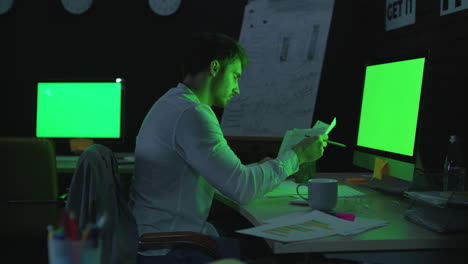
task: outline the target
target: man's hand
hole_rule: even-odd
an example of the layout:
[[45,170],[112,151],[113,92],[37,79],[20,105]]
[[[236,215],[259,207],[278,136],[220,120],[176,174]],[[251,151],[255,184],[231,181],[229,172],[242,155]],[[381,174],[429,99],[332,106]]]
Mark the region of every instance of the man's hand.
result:
[[324,149],[327,145],[326,139],[327,140],[329,136],[325,134],[318,136],[308,137],[304,139],[295,146],[293,148],[297,155],[299,160],[299,163],[302,164],[306,162],[311,162],[317,160],[323,156]]
[[272,160],[274,160],[270,157],[266,157],[259,162],[256,164],[260,164],[259,165],[267,161]]

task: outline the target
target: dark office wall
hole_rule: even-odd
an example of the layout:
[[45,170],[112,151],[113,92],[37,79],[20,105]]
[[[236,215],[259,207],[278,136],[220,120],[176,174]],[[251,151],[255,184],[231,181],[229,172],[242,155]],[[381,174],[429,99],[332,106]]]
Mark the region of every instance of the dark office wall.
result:
[[[9,13],[0,16],[1,48],[2,56],[0,60],[2,100],[6,121],[2,122],[1,136],[34,136],[35,82],[45,79],[58,79],[124,77],[127,83],[126,140],[125,144],[114,146],[117,151],[132,151],[135,137],[142,120],[152,103],[180,80],[179,64],[180,59],[178,51],[185,35],[196,30],[223,32],[235,38],[239,37],[244,7],[248,0],[211,0],[183,1],[180,9],[174,16],[162,17],[151,12],[146,1],[96,0],[91,10],[82,15],[76,16],[67,13],[62,7],[59,0],[45,0],[37,1],[17,0]],[[339,125],[330,133],[331,138],[352,146],[355,142],[363,77],[364,64],[368,58],[406,50],[410,52],[430,48],[432,59],[424,117],[424,141],[428,150],[441,155],[445,152],[446,142],[449,133],[465,134],[464,127],[466,120],[463,107],[467,56],[467,10],[443,17],[439,16],[439,0],[417,1],[416,24],[385,33],[384,17],[386,1],[362,0],[353,1],[336,0],[323,67],[314,120],[330,121],[336,115]],[[352,148],[344,149],[330,146],[318,165],[319,170],[326,171],[352,170]],[[222,109],[214,109],[218,116],[222,115]]]
[[125,118],[126,132],[125,145],[114,145],[122,151],[132,151],[136,134],[146,112],[155,100],[171,87],[175,86],[180,79],[180,47],[186,35],[194,31],[219,31],[238,39],[246,0],[210,0],[184,1],[176,14],[166,17],[156,15],[150,9],[147,1],[107,0],[95,0],[90,10],[79,16],[66,13],[59,0],[47,0],[35,1],[17,0],[9,13],[0,16],[0,41],[2,56],[0,63],[1,68],[7,70],[0,73],[2,91],[7,93],[2,95],[5,105],[6,126],[2,125],[1,136],[34,136],[35,94],[36,82],[42,80],[83,80],[122,77],[126,79],[126,114]]
[[[468,10],[463,11],[440,17],[440,0],[416,1],[416,24],[386,32],[384,18],[386,1],[376,1],[336,1],[337,4],[330,34],[315,114],[316,119],[330,120],[336,115],[339,123],[330,135],[337,141],[342,141],[352,146],[356,141],[360,101],[362,94],[363,71],[367,60],[380,57],[419,54],[425,50],[429,50],[429,59],[424,90],[420,123],[418,134],[419,146],[425,169],[434,172],[442,170],[443,158],[446,153],[449,134],[461,135],[463,141],[466,136],[465,127],[467,120],[465,110],[465,90],[468,86],[467,82],[468,70]],[[344,169],[355,170],[351,164],[353,148],[345,150],[330,146],[326,154],[318,163],[319,170],[338,171]],[[353,11],[367,6],[372,14]],[[358,26],[366,27],[359,31]],[[348,19],[336,19],[340,16]],[[393,125],[398,129],[398,124]]]
[[352,164],[353,145],[356,141],[359,106],[362,94],[363,68],[367,57],[375,45],[376,34],[383,25],[382,8],[383,1],[374,1],[363,0],[359,1],[336,1],[330,29],[328,41],[314,114],[313,123],[319,120],[329,123],[335,116],[337,120],[337,125],[329,135],[329,139],[344,143],[350,147],[344,148],[332,146],[327,147],[324,156],[317,163],[317,171],[352,171],[357,169]]

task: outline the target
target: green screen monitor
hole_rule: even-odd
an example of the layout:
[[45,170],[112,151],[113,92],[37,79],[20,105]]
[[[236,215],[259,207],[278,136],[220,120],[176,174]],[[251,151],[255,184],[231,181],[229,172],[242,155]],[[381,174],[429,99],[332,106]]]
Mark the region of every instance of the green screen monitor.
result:
[[359,119],[356,148],[353,159],[353,165],[374,171],[376,157],[388,163],[388,175],[409,182],[413,180],[415,165],[415,157],[417,142],[418,123],[421,103],[424,72],[426,57],[418,57],[417,58],[393,60],[366,65],[361,107]]
[[36,133],[36,137],[43,138],[67,139],[76,138],[103,139],[109,139],[119,141],[123,138],[123,93],[124,89],[122,79],[118,78],[112,81],[102,82],[37,82],[37,89]]

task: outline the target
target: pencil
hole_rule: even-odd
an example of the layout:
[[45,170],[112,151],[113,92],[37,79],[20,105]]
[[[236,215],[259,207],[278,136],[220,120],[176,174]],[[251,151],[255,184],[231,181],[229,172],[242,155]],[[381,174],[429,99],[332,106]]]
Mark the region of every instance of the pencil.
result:
[[342,147],[346,147],[346,145],[341,143],[329,140],[325,140],[326,142],[331,144],[334,145]]
[[[329,140],[325,140],[327,143],[338,146],[343,147],[347,147],[346,145],[341,143]],[[304,135],[307,137],[312,137],[309,135]]]

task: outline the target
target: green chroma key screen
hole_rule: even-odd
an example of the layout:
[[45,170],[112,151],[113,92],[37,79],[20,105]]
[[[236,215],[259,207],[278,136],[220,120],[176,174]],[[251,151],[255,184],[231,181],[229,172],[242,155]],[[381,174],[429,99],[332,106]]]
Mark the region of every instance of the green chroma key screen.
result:
[[118,82],[39,82],[37,86],[36,137],[58,138],[119,138],[121,134],[122,83]]
[[364,86],[357,141],[357,145],[360,146],[409,156],[413,156],[417,125],[420,98],[423,76],[425,58],[413,59],[367,66],[365,76]]

